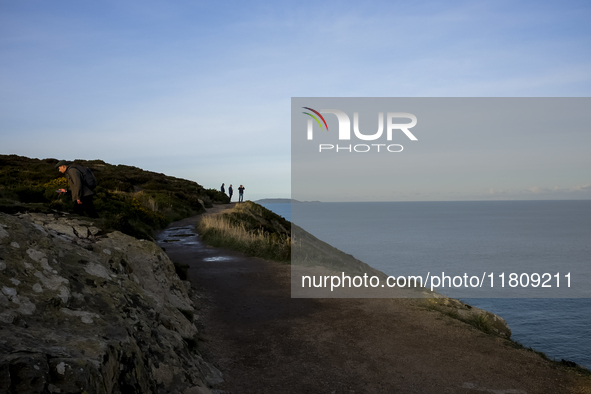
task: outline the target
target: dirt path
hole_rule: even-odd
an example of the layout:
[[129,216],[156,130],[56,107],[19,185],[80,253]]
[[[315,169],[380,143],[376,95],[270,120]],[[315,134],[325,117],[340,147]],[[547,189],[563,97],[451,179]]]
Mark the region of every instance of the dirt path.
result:
[[[160,236],[162,245],[173,261],[188,264],[191,284],[201,298],[197,304],[202,339],[199,348],[204,357],[223,371],[225,382],[214,388],[221,393],[335,393],[486,393],[509,394],[532,393],[591,393],[591,380],[555,367],[534,353],[513,348],[508,341],[487,335],[465,324],[436,312],[424,310],[411,301],[396,299],[291,299],[290,294],[290,266],[247,257],[232,251],[205,246],[191,230],[199,218],[190,218],[173,224]],[[233,204],[214,208],[219,212]]]

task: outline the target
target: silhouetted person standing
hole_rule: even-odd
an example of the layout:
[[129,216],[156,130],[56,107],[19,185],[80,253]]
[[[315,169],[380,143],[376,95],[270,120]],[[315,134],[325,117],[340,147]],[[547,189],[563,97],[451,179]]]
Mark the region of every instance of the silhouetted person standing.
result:
[[243,202],[243,195],[245,188],[243,185],[240,185],[239,189],[238,187],[239,195],[239,202]]
[[222,193],[225,193],[225,189],[224,185],[226,184],[222,183],[220,190]]
[[233,193],[233,189],[231,184],[228,189],[229,197],[230,203],[231,201],[231,200]]

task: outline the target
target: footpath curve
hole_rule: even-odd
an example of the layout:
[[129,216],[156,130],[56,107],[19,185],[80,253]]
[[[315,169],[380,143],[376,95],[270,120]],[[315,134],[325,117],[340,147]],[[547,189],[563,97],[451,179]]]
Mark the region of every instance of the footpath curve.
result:
[[[159,243],[174,262],[186,264],[193,291],[200,334],[199,349],[204,358],[222,371],[224,381],[211,390],[215,393],[237,394],[250,393],[481,393],[511,394],[540,393],[591,393],[591,379],[556,366],[532,352],[514,348],[510,341],[485,334],[466,324],[434,311],[426,310],[411,300],[397,299],[292,299],[290,295],[290,265],[248,257],[237,252],[205,246],[193,230],[200,217],[193,217],[172,224],[158,235]],[[234,203],[208,209],[207,215],[231,208]]]

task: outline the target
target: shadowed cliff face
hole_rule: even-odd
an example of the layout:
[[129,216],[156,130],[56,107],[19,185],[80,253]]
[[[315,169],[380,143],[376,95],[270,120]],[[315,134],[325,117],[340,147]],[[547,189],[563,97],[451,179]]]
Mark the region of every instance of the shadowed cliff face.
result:
[[90,223],[78,219],[42,214],[9,215],[0,213],[0,393],[31,392],[69,393],[86,391],[92,393],[208,392],[207,386],[221,379],[219,371],[205,363],[195,349],[197,330],[193,322],[193,306],[188,296],[186,283],[179,279],[170,260],[160,248],[151,242],[136,239],[117,232],[99,236],[99,230]]

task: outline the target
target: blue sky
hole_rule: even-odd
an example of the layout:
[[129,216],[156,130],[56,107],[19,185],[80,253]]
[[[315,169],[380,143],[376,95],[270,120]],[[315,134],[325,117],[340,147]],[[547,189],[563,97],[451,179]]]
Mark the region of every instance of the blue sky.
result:
[[[280,2],[110,1],[0,1],[0,153],[42,158],[101,159],[114,164],[125,164],[196,181],[206,187],[218,188],[221,183],[246,186],[246,198],[290,197],[290,97],[588,97],[591,90],[591,3],[583,1],[538,2],[530,1],[491,1],[407,2],[377,1]],[[550,179],[547,184],[510,185],[516,188],[553,187]],[[577,180],[571,187],[590,186],[591,178]],[[468,197],[481,192],[458,184]],[[581,165],[591,164],[581,157]]]

